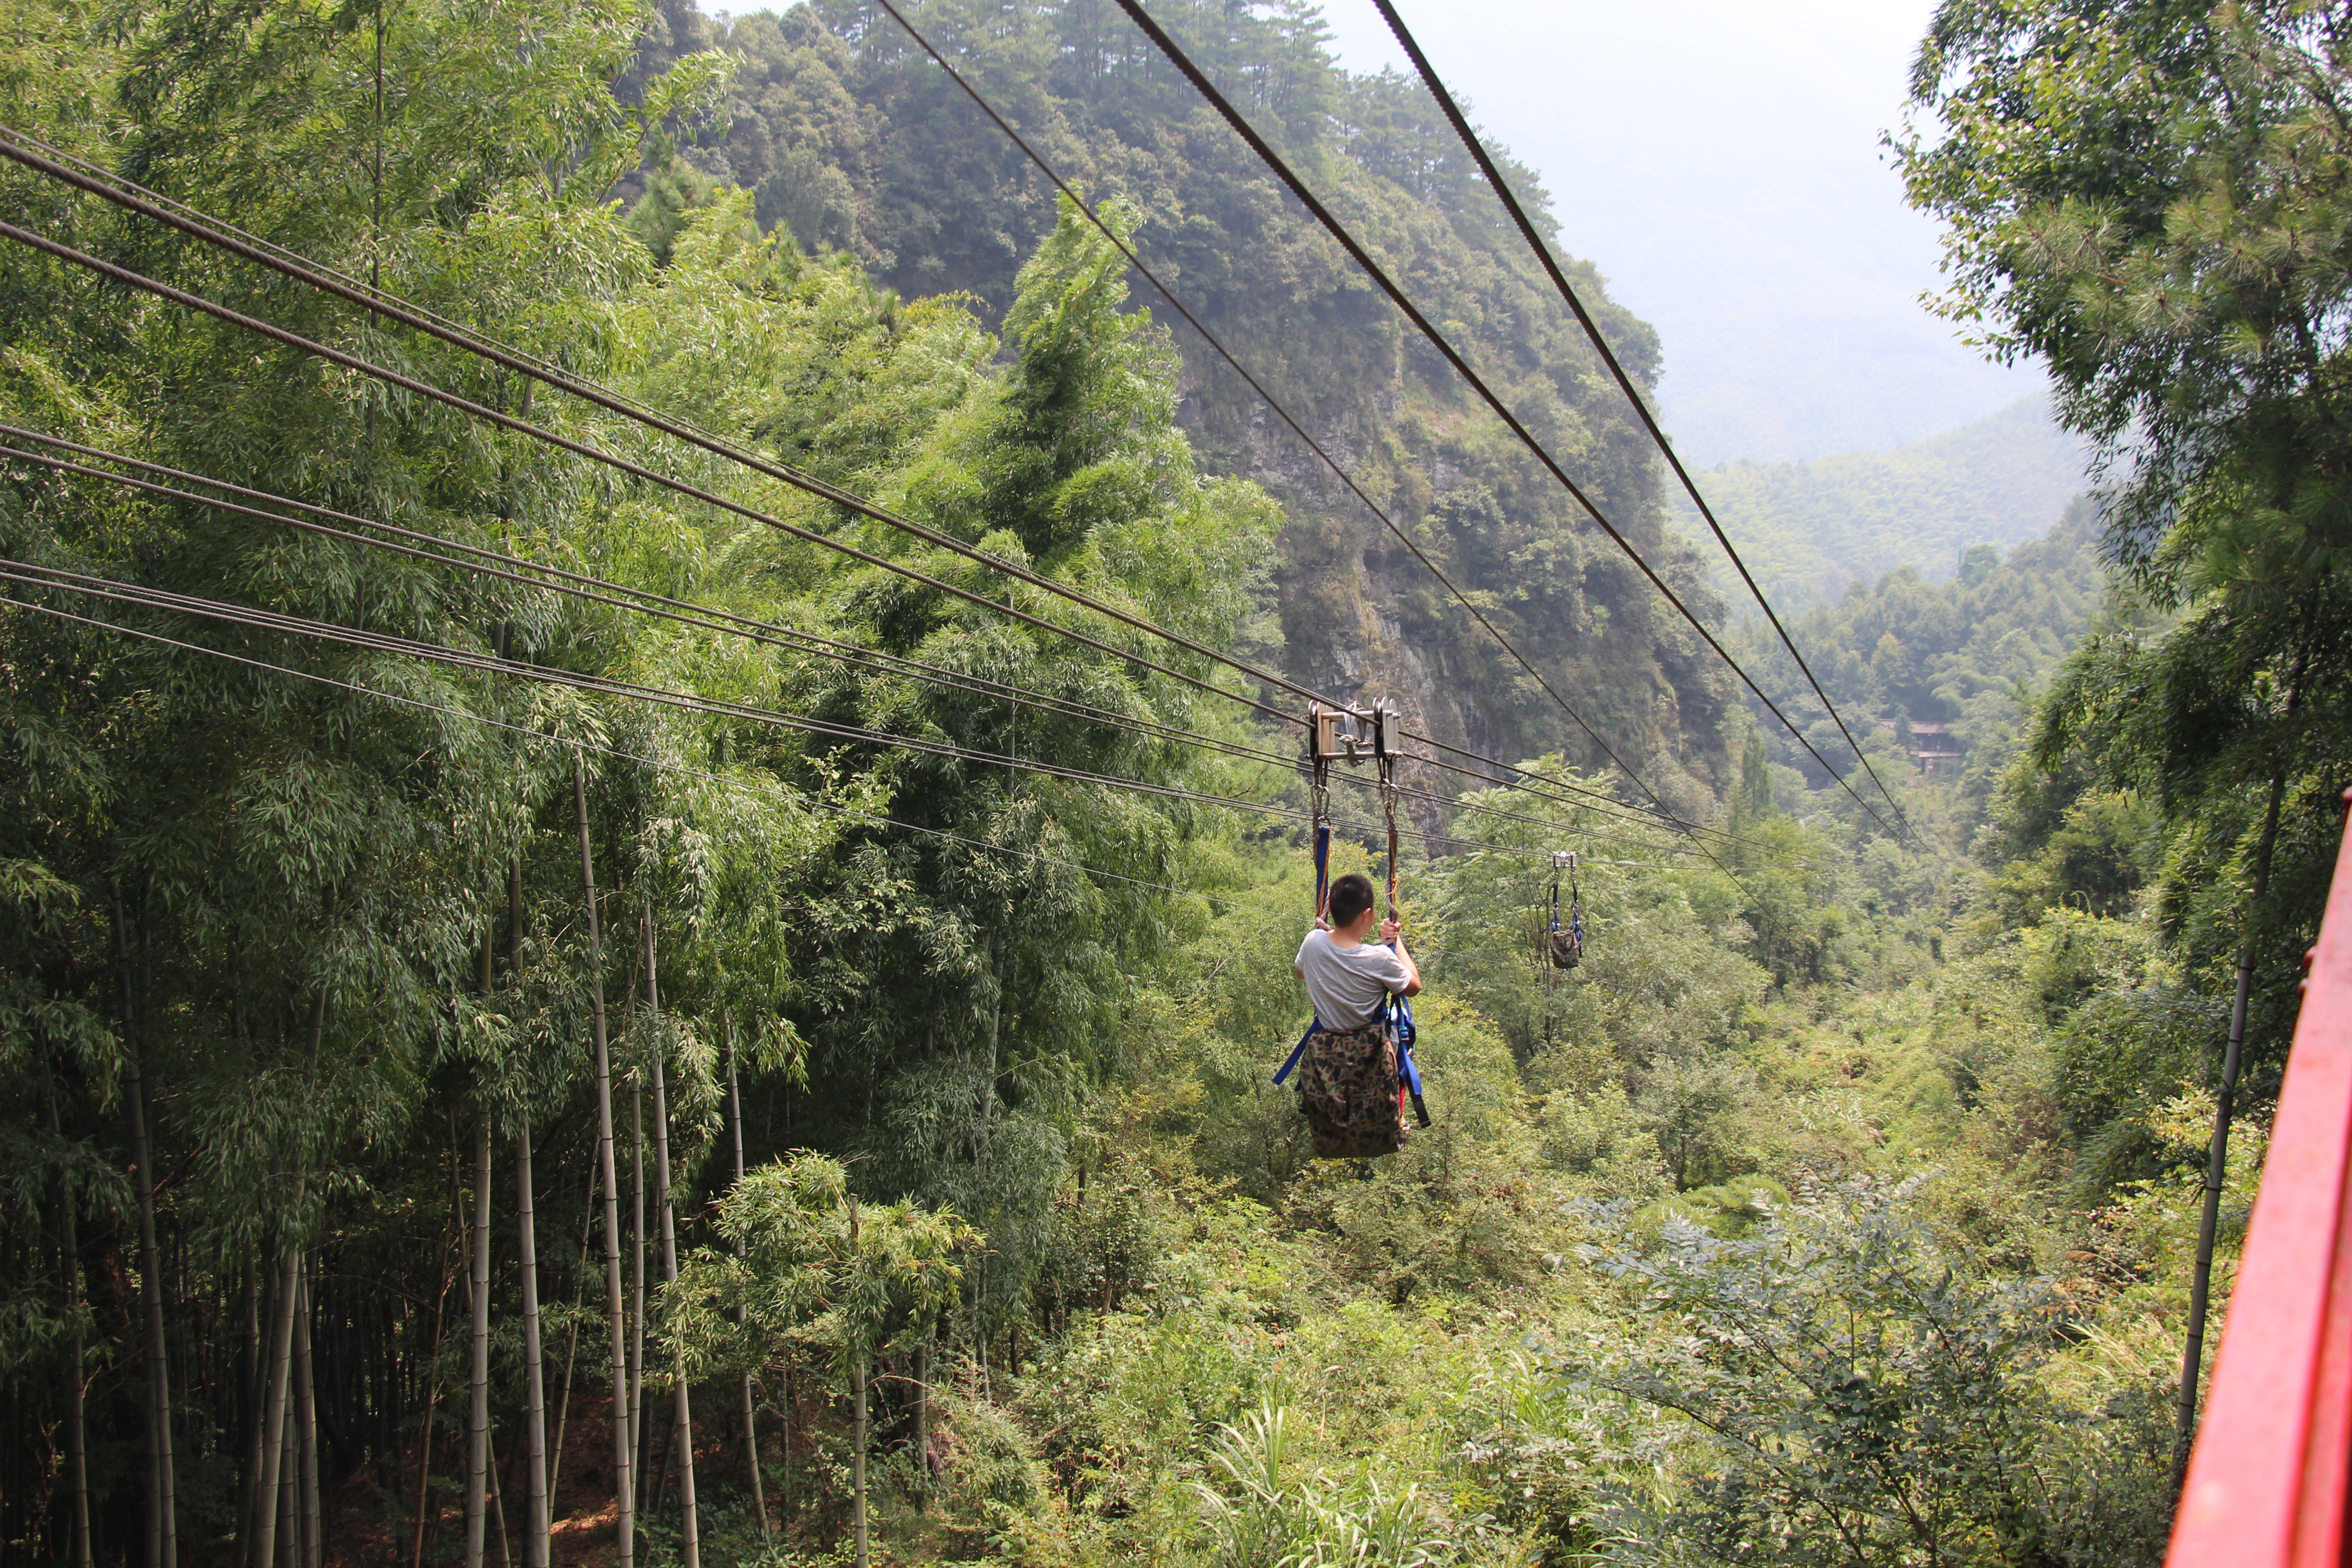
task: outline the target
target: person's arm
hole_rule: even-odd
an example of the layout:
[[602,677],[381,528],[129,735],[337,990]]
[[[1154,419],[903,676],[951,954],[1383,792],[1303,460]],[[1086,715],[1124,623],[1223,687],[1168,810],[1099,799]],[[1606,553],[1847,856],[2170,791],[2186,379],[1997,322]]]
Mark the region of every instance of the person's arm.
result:
[[1416,963],[1409,953],[1403,942],[1400,923],[1392,919],[1383,921],[1381,927],[1382,939],[1391,948],[1405,970],[1408,978],[1401,994],[1409,997],[1418,994],[1423,988],[1423,981]]

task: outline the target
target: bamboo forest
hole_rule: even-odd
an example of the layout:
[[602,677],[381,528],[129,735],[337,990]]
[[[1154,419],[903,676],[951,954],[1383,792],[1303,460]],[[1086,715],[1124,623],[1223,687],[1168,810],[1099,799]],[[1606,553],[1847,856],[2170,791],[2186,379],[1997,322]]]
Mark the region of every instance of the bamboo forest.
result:
[[[1941,0],[1890,82],[1885,198],[1942,247],[1932,304],[1980,355],[2047,372],[2043,403],[1895,458],[1727,468],[1678,457],[1659,388],[1681,349],[1616,296],[1535,171],[1480,129],[1389,0],[1406,68],[1350,69],[1312,0],[818,0],[734,16],[673,0],[7,0],[0,47],[0,1563],[173,1568],[987,1563],[1018,1568],[2159,1563],[2254,1199],[2352,781],[2352,9],[2324,0]],[[1356,1034],[1302,986],[1316,953],[1409,968]],[[1368,1153],[1333,1142],[1341,1046],[1369,1037],[1381,1072]]]

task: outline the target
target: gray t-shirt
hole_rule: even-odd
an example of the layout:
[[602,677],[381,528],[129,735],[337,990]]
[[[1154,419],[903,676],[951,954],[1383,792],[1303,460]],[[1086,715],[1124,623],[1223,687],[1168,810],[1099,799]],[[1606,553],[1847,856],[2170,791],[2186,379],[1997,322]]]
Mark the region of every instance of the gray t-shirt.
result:
[[1410,979],[1405,966],[1390,947],[1368,942],[1348,949],[1335,944],[1327,931],[1318,929],[1309,931],[1298,952],[1295,966],[1302,973],[1318,1018],[1326,1031],[1340,1032],[1360,1028],[1373,1021],[1390,992],[1402,993]]

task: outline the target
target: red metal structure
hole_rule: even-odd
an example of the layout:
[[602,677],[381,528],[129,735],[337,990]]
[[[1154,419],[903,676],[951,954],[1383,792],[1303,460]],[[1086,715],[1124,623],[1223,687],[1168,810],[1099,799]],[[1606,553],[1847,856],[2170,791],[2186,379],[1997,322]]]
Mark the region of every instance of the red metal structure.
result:
[[2345,1504],[2352,1470],[2352,832],[2339,855],[2285,1074],[2264,1168],[2168,1556],[2168,1568],[2336,1568],[2346,1563]]

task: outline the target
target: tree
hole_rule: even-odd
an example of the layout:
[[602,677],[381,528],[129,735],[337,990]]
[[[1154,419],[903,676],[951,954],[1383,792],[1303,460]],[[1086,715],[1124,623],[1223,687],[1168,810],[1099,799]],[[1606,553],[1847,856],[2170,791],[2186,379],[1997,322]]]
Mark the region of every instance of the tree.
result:
[[[2061,419],[2093,441],[2108,476],[2104,547],[2138,596],[2182,619],[2166,637],[2120,627],[2095,639],[2073,659],[2042,711],[2037,752],[2048,767],[2078,742],[2104,783],[2143,789],[2181,836],[2164,879],[2171,923],[2202,953],[2237,948],[2269,783],[2279,779],[2285,819],[2273,909],[2254,911],[2267,984],[2314,925],[2334,837],[2335,795],[2352,768],[2346,714],[2352,604],[2336,584],[2352,542],[2352,361],[2333,325],[2352,298],[2352,256],[2337,238],[2352,216],[2351,134],[2338,110],[2352,40],[2334,10],[2293,0],[2227,5],[1951,0],[1939,9],[1914,68],[1913,106],[1923,122],[1896,146],[1913,202],[1943,219],[1954,283],[1943,304],[2000,357],[2038,356],[2051,366]],[[2256,1031],[2276,1042],[2275,1012]]]
[[856,1563],[868,1562],[866,1468],[868,1383],[875,1357],[926,1332],[938,1313],[955,1300],[964,1272],[959,1260],[981,1247],[983,1238],[949,1209],[927,1210],[910,1203],[861,1204],[851,1190],[845,1167],[827,1156],[804,1152],[752,1172],[718,1201],[717,1229],[734,1252],[702,1249],[664,1291],[669,1331],[685,1364],[704,1374],[718,1367],[785,1366],[810,1350],[822,1352],[848,1387],[854,1408],[853,1479]]
[[2035,1380],[2061,1321],[2057,1302],[2040,1287],[1980,1277],[1971,1260],[1942,1251],[1913,1207],[1916,1182],[1891,1187],[1866,1180],[1810,1191],[1742,1239],[1725,1239],[1675,1218],[1654,1247],[1620,1229],[1585,1250],[1591,1261],[1626,1287],[1643,1313],[1665,1314],[1682,1330],[1665,1350],[1559,1365],[1559,1376],[1687,1421],[1701,1445],[1681,1473],[1608,1489],[1603,1534],[1615,1537],[1612,1560],[1643,1563],[1996,1564],[2155,1561],[2168,1531],[2161,1405],[2146,1397],[2093,1424],[2059,1408]]
[[[1286,218],[1279,185],[1166,62],[1112,11],[1062,0],[1021,0],[992,9],[926,5],[915,17],[924,33],[1053,163],[1097,195],[1133,205],[1139,253],[1311,429],[1346,432],[1350,465],[1420,536],[1556,686],[1593,694],[1586,712],[1621,750],[1689,747],[1695,773],[1713,782],[1723,770],[1717,736],[1733,686],[1535,461],[1503,451],[1485,424],[1454,417],[1451,372],[1400,338],[1398,322],[1318,230]],[[1016,307],[1024,266],[1057,242],[1045,184],[1015,148],[897,26],[870,7],[835,0],[727,20],[669,0],[643,62],[711,47],[740,56],[726,128],[680,147],[680,161],[753,193],[761,226],[853,258],[907,300],[968,290],[991,320]],[[1323,21],[1310,5],[1188,4],[1162,18],[1342,208],[1373,248],[1398,258],[1433,319],[1470,324],[1480,361],[1519,406],[1574,444],[1603,503],[1686,596],[1711,593],[1664,526],[1654,455],[1622,396],[1601,395],[1594,360],[1424,92],[1406,82],[1348,76],[1330,59]],[[1599,752],[1440,591],[1412,580],[1393,545],[1275,432],[1242,380],[1187,342],[1182,425],[1213,472],[1258,474],[1291,510],[1280,612],[1292,675],[1331,689],[1384,679],[1512,757],[1558,749],[1591,766]],[[1567,262],[1634,375],[1654,380],[1661,360],[1655,333],[1613,301],[1589,263]],[[1400,634],[1363,644],[1377,600]],[[1443,679],[1405,648],[1444,647]],[[1549,227],[1548,203],[1528,175],[1517,184]],[[1663,705],[1633,694],[1672,689]]]
[[2352,605],[2337,569],[2352,558],[2352,354],[2339,326],[2352,302],[2352,131],[2340,95],[2352,68],[2352,32],[2336,8],[2299,0],[2255,0],[2208,8],[2159,0],[2109,5],[2081,0],[1947,0],[1915,66],[1913,104],[1947,129],[1935,142],[1916,131],[1898,147],[1914,202],[1947,219],[1953,315],[1991,321],[1994,352],[2047,360],[2064,421],[2094,440],[2110,474],[2105,547],[2141,597],[2182,617],[2169,636],[2095,637],[2071,659],[2038,716],[2037,762],[2054,769],[2078,745],[2111,788],[2140,788],[2177,833],[2162,881],[2168,923],[2197,958],[2235,950],[2231,1020],[2223,1050],[2180,1396],[2180,1465],[2191,1438],[2210,1262],[2234,1096],[2250,1040],[2263,1059],[2280,1054],[2295,1008],[2293,961],[2315,931],[2338,828],[2337,796],[2352,766]]

